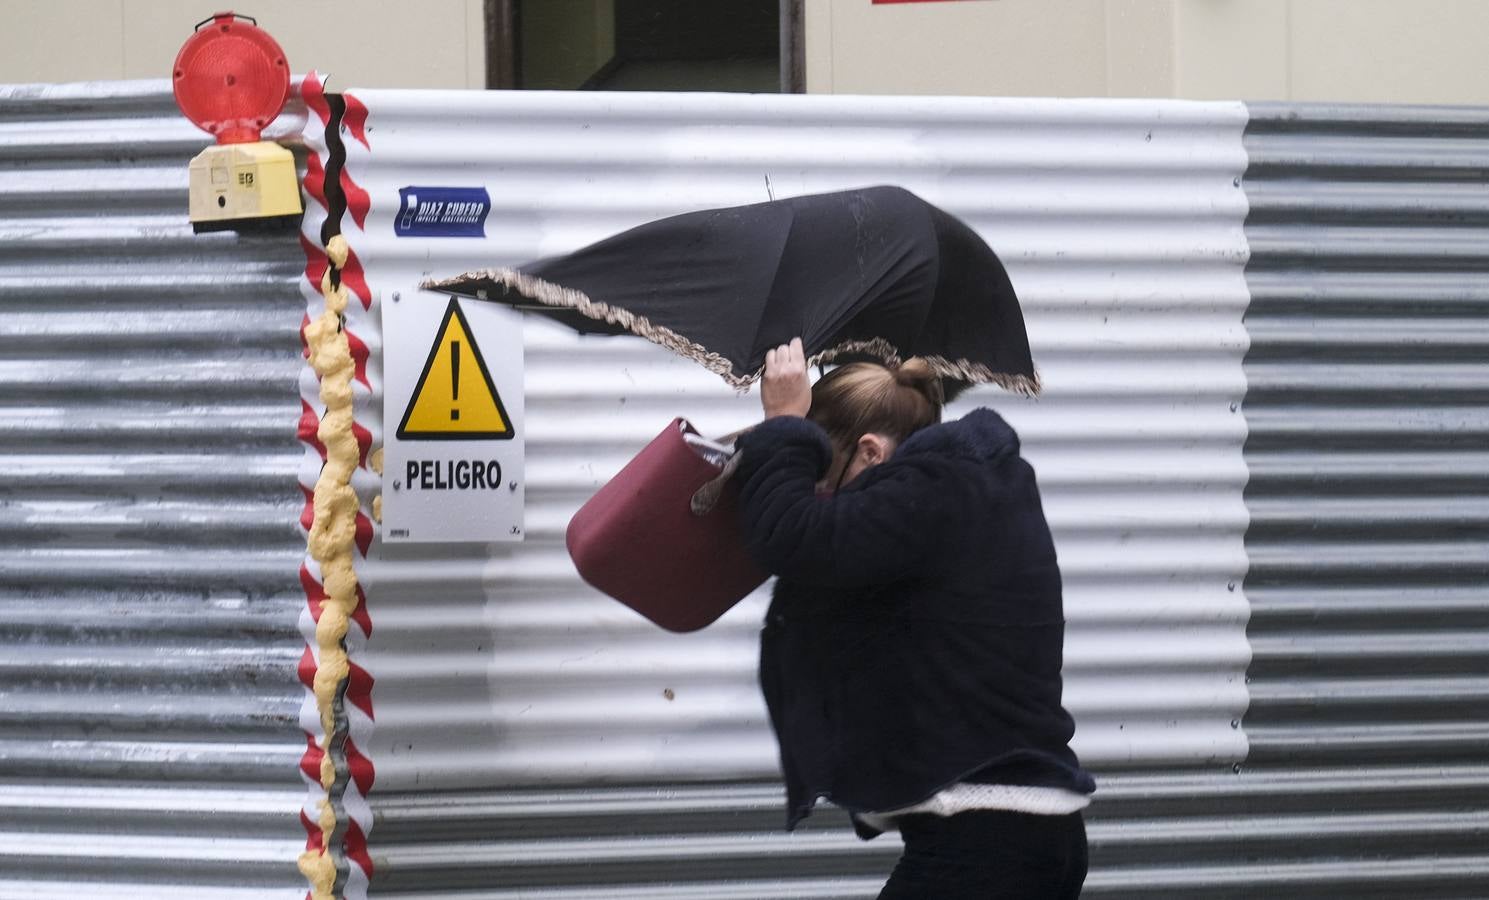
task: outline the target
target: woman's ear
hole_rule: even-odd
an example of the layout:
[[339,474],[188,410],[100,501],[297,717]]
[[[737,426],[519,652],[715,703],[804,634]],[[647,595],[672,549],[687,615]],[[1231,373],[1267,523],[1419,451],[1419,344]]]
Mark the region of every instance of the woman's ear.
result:
[[862,459],[865,466],[872,466],[880,464],[888,460],[894,449],[892,440],[882,435],[870,433],[860,437],[858,444],[858,456]]

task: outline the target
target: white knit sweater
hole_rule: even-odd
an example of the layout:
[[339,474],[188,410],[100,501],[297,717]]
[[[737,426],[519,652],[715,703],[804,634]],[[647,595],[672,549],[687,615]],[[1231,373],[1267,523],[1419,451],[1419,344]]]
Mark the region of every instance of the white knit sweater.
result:
[[970,810],[1000,810],[1042,815],[1067,815],[1085,809],[1091,801],[1088,795],[1059,788],[967,783],[956,783],[917,805],[888,811],[858,814],[857,818],[876,830],[885,831],[896,829],[896,817],[912,814],[929,814],[947,817]]

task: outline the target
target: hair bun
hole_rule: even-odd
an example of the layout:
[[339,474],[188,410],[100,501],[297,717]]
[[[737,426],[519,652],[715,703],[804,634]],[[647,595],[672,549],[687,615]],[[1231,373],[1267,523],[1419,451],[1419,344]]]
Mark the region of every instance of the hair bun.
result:
[[938,407],[945,404],[945,394],[941,379],[927,361],[919,357],[913,357],[892,368],[897,384],[920,392],[927,400]]

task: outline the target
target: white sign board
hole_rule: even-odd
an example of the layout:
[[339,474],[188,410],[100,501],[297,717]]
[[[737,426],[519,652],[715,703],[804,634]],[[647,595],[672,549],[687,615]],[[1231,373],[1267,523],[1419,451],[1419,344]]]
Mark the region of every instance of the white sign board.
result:
[[387,542],[485,542],[523,539],[524,471],[523,341],[520,314],[494,304],[430,293],[410,283],[382,295],[385,381],[382,531]]

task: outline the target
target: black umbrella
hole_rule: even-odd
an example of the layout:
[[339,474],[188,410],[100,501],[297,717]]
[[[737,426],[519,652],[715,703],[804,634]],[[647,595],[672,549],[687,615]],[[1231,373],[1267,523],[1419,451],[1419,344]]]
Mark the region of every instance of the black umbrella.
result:
[[425,289],[534,309],[585,334],[637,334],[702,364],[738,388],[758,379],[767,350],[800,335],[812,364],[871,357],[891,364],[918,355],[951,382],[990,382],[1024,394],[1038,393],[1039,387],[1016,294],[998,257],[966,224],[902,188],[882,186],[682,214],[642,225],[574,252],[509,269],[489,269],[424,283]]

